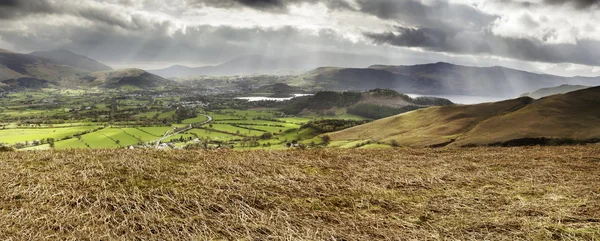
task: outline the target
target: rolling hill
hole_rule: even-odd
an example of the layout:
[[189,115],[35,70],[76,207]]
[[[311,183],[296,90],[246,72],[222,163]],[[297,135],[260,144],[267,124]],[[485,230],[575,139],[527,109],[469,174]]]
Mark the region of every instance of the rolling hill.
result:
[[173,85],[178,84],[175,82],[147,72],[140,69],[121,69],[119,70],[106,71],[89,73],[85,76],[80,78],[81,81],[91,86],[96,86],[104,88],[118,88],[128,86],[132,86],[140,88],[149,88]]
[[30,54],[23,54],[2,50],[0,52],[0,89],[7,90],[16,90],[57,86],[82,86],[110,88],[117,88],[125,86],[133,86],[141,88],[157,87],[176,84],[175,82],[149,73],[140,69],[131,69],[113,70],[109,67],[89,58],[75,54],[69,51],[63,50],[34,52]]
[[546,144],[550,141],[560,139],[566,139],[582,141],[600,138],[600,108],[600,86],[564,94],[551,96],[537,100],[527,97],[499,102],[474,105],[462,105],[427,108],[375,121],[367,124],[330,134],[331,140],[373,140],[387,142],[405,146],[434,147],[447,145],[456,146],[519,144]]
[[16,53],[8,51],[0,51],[0,81],[12,79],[17,79],[23,77],[29,77],[46,80],[54,84],[59,84],[63,80],[70,77],[84,74],[90,71],[88,71],[71,66],[65,65],[49,59],[47,58],[32,55]]
[[343,93],[328,91],[321,91],[312,96],[299,97],[289,100],[286,107],[281,110],[287,114],[297,115],[318,114],[340,114],[347,113],[371,119],[378,119],[417,109],[433,106],[440,106],[453,105],[452,102],[446,99],[427,97],[412,98],[408,96],[389,89],[375,89],[363,92],[343,92]]
[[292,72],[305,71],[323,66],[358,67],[362,67],[371,65],[375,63],[384,63],[389,61],[383,57],[324,52],[317,52],[300,56],[288,57],[269,57],[258,55],[249,55],[236,58],[219,65],[194,68],[180,65],[175,65],[164,69],[152,70],[147,71],[151,73],[168,78],[173,77],[212,76],[242,75],[265,74],[270,74],[282,72],[282,71],[287,73]]
[[17,90],[32,89],[46,88],[51,86],[48,81],[30,77],[18,77],[16,78],[8,79],[0,81],[0,90],[9,90],[13,91]]
[[66,50],[51,50],[49,51],[39,51],[33,52],[28,55],[31,55],[41,57],[52,60],[57,63],[73,67],[92,72],[101,71],[105,71],[112,70],[112,68],[97,61],[84,56],[78,55],[70,51]]
[[383,88],[393,89],[403,93],[427,94],[432,95],[465,95],[506,97],[510,98],[518,96],[524,92],[533,91],[544,88],[565,84],[578,84],[595,86],[600,84],[600,77],[593,78],[589,77],[565,77],[533,73],[502,67],[473,67],[456,65],[440,62],[441,63],[407,66],[398,66],[376,65],[364,69],[350,68],[319,68],[304,74],[289,82],[294,85],[312,87],[316,89],[341,91],[350,90],[356,90],[361,91],[366,89]]
[[528,93],[523,94],[522,96],[527,96],[536,99],[558,94],[564,94],[570,92],[588,88],[592,87],[590,86],[576,85],[562,85],[560,86],[540,89],[536,91]]

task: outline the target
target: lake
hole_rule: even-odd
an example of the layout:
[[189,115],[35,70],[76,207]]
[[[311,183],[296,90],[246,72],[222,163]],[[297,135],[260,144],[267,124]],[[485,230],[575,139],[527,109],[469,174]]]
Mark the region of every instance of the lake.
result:
[[308,96],[313,95],[311,94],[293,94],[293,97],[282,98],[270,97],[259,96],[251,97],[237,97],[234,99],[240,99],[247,100],[251,102],[258,101],[283,101],[292,99],[297,97]]
[[[509,98],[498,97],[482,96],[455,95],[433,95],[411,94],[406,94],[412,98],[423,97],[432,97],[449,99],[451,101],[457,104],[474,104],[490,102],[495,102],[505,100]],[[247,100],[251,102],[258,101],[282,101],[289,100],[296,97],[309,96],[313,94],[294,94],[294,96],[285,98],[269,97],[262,96],[246,97],[237,97],[234,99],[240,99]]]

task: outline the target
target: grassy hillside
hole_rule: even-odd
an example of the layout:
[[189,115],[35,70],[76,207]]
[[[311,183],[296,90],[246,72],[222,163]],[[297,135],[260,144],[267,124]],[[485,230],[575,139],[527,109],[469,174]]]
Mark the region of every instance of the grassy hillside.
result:
[[600,87],[587,89],[568,93],[567,94],[550,96],[537,101],[517,111],[502,115],[495,116],[478,124],[475,128],[460,137],[454,145],[460,146],[465,145],[474,144],[478,145],[483,144],[492,143],[524,138],[568,138],[582,140],[600,138]]
[[46,58],[61,64],[73,67],[91,72],[98,71],[105,71],[112,70],[112,68],[87,57],[79,55],[67,50],[52,50],[50,51],[36,51],[30,54],[31,55]]
[[56,62],[49,59],[32,55],[21,54],[12,52],[4,52],[0,51],[0,80],[13,79],[26,76],[44,80],[50,81],[56,84],[60,83],[62,80],[86,73],[88,71]]
[[580,140],[586,140],[600,137],[600,108],[600,87],[597,87],[561,95],[552,96],[535,101],[528,97],[493,103],[474,105],[435,107],[416,111],[391,117],[353,128],[330,134],[334,141],[349,140],[371,140],[393,142],[399,145],[414,146],[437,146],[449,144],[455,146],[480,145],[496,144],[526,138],[548,138],[552,139],[565,138]]
[[141,88],[157,87],[176,84],[174,81],[168,80],[156,75],[151,74],[141,69],[122,69],[118,70],[95,72],[91,73],[81,78],[81,80],[93,86],[98,86],[106,88],[116,88],[130,86]]
[[521,96],[527,96],[536,99],[558,94],[564,94],[570,92],[588,88],[592,87],[590,86],[574,85],[559,85],[561,86],[540,89],[536,91],[530,93],[526,93]]
[[438,145],[449,142],[468,131],[482,121],[497,115],[507,113],[523,107],[533,100],[529,98],[523,98],[519,99],[494,103],[487,103],[476,105],[461,105],[441,107],[434,107],[422,109],[375,121],[367,124],[330,134],[333,140],[371,140],[388,142],[395,141],[400,145],[413,146],[429,146]]
[[600,203],[598,179],[598,147],[585,147],[430,149],[279,151],[211,151],[207,152],[185,151],[172,152],[115,150],[24,152],[0,153],[0,238],[22,240],[57,239],[101,239],[222,240],[433,240],[592,240],[600,238]]

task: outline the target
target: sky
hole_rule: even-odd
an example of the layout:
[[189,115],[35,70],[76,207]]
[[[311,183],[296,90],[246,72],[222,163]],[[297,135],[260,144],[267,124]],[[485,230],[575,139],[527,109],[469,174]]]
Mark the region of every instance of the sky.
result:
[[600,0],[278,0],[0,0],[0,48],[23,53],[39,50],[66,49],[92,58],[117,68],[136,67],[147,69],[162,68],[175,64],[182,64],[194,67],[221,63],[240,56],[254,54],[283,57],[298,56],[319,52],[331,52],[381,56],[391,63],[400,65],[441,62],[478,66],[501,66],[566,76],[600,76],[600,25]]

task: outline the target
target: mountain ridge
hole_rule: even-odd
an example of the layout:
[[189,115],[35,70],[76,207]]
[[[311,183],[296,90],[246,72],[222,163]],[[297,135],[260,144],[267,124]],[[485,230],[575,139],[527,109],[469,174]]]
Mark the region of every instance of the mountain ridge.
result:
[[68,50],[61,49],[59,50],[35,51],[29,54],[30,55],[46,58],[56,62],[62,64],[89,71],[91,72],[112,70],[112,68],[88,57],[87,56],[79,55]]
[[513,141],[543,139],[551,140],[556,139],[585,140],[600,138],[600,109],[596,108],[600,103],[600,86],[586,89],[547,97],[537,100],[528,97],[524,97],[498,102],[470,105],[462,105],[426,108],[390,117],[334,133],[330,134],[331,140],[361,140],[370,139],[378,141],[392,142],[398,145],[422,147],[431,147],[448,145],[457,147],[466,146],[499,145]]
[[345,91],[352,91],[379,88],[387,88],[396,90],[403,93],[438,95],[461,95],[506,97],[510,98],[519,96],[523,93],[564,84],[573,84],[594,86],[600,84],[600,77],[565,77],[546,74],[539,74],[503,67],[478,67],[457,65],[442,62],[428,64],[410,65],[372,65],[368,68],[318,68],[308,72],[295,80],[301,85],[330,90]]
[[[343,67],[359,67],[371,65],[375,63],[390,62],[385,58],[377,56],[348,54],[329,52],[317,52],[303,55],[287,57],[272,57],[260,55],[244,55],[227,61],[217,65],[210,65],[194,68],[181,65],[175,65],[162,69],[147,70],[149,72],[166,78],[177,77],[214,76],[241,75],[268,74],[278,73],[282,71],[286,72],[293,71],[306,71],[323,66],[336,65]],[[177,71],[183,71],[178,74]]]

